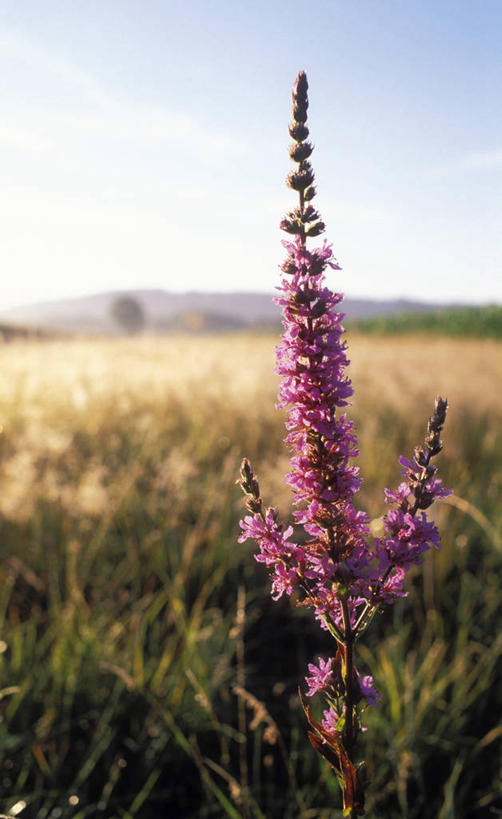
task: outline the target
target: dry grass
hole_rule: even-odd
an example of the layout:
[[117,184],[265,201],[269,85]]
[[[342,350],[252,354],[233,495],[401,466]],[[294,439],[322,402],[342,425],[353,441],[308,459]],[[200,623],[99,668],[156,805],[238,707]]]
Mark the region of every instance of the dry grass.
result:
[[[116,420],[129,421],[148,446],[149,431],[173,425],[173,418],[165,415],[166,406],[202,425],[211,413],[228,418],[245,417],[248,428],[279,424],[274,408],[277,380],[274,374],[274,339],[268,336],[237,335],[211,338],[190,337],[45,341],[22,341],[0,347],[0,428],[4,441],[0,509],[6,516],[29,515],[37,498],[57,499],[77,513],[100,514],[122,490],[118,474],[110,475],[101,453],[96,452],[84,462],[73,462],[70,454],[76,430],[98,440],[111,450],[118,446]],[[385,451],[385,437],[381,433],[382,415],[391,413],[409,417],[412,430],[424,423],[437,393],[448,397],[451,405],[450,424],[467,412],[473,416],[501,418],[502,402],[498,387],[502,382],[502,343],[496,341],[412,338],[373,338],[355,334],[350,339],[351,375],[355,390],[354,409],[363,453],[377,441]],[[290,496],[281,479],[289,459],[276,438],[277,460],[265,462],[260,470],[263,483],[280,507],[286,508]],[[178,448],[169,453],[174,479],[183,484],[194,474],[193,462]],[[222,450],[230,440],[220,428]],[[395,453],[390,454],[388,470],[395,464]],[[367,465],[371,479],[372,464]]]
[[[317,628],[296,612],[269,601],[265,573],[235,541],[242,500],[234,483],[243,454],[255,461],[265,498],[287,513],[290,499],[282,479],[288,463],[281,414],[275,411],[274,338],[237,335],[223,337],[21,341],[0,346],[0,534],[4,556],[0,569],[0,690],[8,693],[0,703],[0,781],[12,800],[26,801],[25,819],[43,819],[56,807],[62,817],[156,817],[172,807],[174,817],[238,816],[241,802],[266,819],[297,814],[299,804],[306,806],[304,817],[334,817],[338,788],[308,749],[294,694],[306,662],[327,649]],[[374,815],[417,818],[433,803],[444,819],[497,806],[502,798],[493,755],[502,703],[496,681],[501,648],[494,636],[499,623],[502,515],[502,342],[471,340],[367,337],[354,334],[349,337],[355,418],[361,447],[362,500],[372,515],[381,515],[383,487],[399,480],[398,453],[409,453],[420,438],[435,393],[447,395],[451,404],[440,470],[455,488],[457,505],[438,508],[445,548],[414,577],[411,597],[373,627],[365,652],[387,701],[370,719],[368,769],[376,788],[369,796]],[[267,745],[266,724],[244,730],[245,711],[234,694],[236,684],[258,703],[263,701],[283,737],[281,748]],[[246,585],[246,630],[236,628],[237,588]],[[68,798],[78,792],[80,811],[68,808]]]
[[502,417],[502,397],[497,385],[502,384],[502,342],[493,340],[436,338],[432,340],[422,336],[394,338],[390,337],[371,337],[353,334],[349,339],[350,358],[352,362],[351,373],[358,401],[387,403],[404,410],[417,411],[417,404],[430,405],[431,397],[440,394],[448,397],[450,405],[455,412],[466,410],[479,414],[488,413]]
[[[90,403],[111,397],[126,410],[131,399],[154,403],[174,394],[188,403],[193,402],[195,390],[203,389],[204,395],[225,397],[225,401],[240,402],[258,398],[266,390],[275,391],[273,337],[238,335],[217,337],[148,337],[137,339],[70,340],[38,342],[22,341],[0,347],[0,411],[4,422],[11,417],[51,421],[51,427],[63,426],[65,421],[85,411]],[[353,333],[349,339],[352,377],[358,401],[384,403],[407,409],[418,401],[430,402],[430,396],[439,392],[448,395],[451,405],[479,412],[502,414],[502,401],[497,387],[502,381],[502,342],[488,340],[428,339],[423,337],[373,338]]]

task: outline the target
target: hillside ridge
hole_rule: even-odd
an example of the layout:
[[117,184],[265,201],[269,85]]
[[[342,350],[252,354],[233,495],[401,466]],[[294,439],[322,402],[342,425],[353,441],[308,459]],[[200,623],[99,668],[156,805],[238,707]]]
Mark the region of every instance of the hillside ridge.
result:
[[[147,329],[161,331],[183,326],[185,315],[199,314],[207,317],[211,327],[221,322],[221,329],[252,326],[277,323],[279,319],[279,308],[272,302],[274,293],[246,292],[215,293],[198,291],[175,293],[160,289],[134,289],[97,293],[80,297],[46,301],[0,310],[0,320],[7,323],[58,331],[71,331],[91,333],[112,333],[117,331],[117,325],[110,313],[112,305],[116,299],[126,296],[139,302],[144,311]],[[343,300],[342,309],[349,321],[407,313],[427,312],[458,306],[453,304],[433,304],[402,299],[386,300],[359,299],[350,297]]]

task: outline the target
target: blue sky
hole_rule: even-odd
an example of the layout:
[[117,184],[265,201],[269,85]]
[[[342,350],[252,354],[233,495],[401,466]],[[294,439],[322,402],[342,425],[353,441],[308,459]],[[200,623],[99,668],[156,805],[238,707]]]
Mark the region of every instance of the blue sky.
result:
[[274,290],[283,253],[278,221],[295,200],[283,183],[289,169],[287,128],[291,87],[299,69],[306,69],[310,84],[310,128],[316,148],[313,157],[319,194],[316,201],[343,271],[330,274],[330,285],[354,297],[502,303],[502,5],[499,1],[391,0],[254,2],[142,0],[59,0],[0,2],[0,154],[1,174],[0,306],[115,289],[158,287],[170,290]]

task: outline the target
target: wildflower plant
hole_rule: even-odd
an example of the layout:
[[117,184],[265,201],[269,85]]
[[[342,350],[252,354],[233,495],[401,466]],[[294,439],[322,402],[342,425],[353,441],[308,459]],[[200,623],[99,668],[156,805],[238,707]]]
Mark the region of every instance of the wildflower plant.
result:
[[242,461],[240,484],[247,498],[248,515],[241,521],[240,543],[252,537],[258,545],[256,560],[266,565],[272,581],[272,598],[276,600],[295,591],[297,605],[311,607],[321,627],[335,639],[334,656],[308,664],[306,697],[322,697],[322,718],[315,720],[301,690],[300,695],[310,729],[308,733],[313,747],[332,765],[342,790],[345,816],[355,817],[364,813],[364,789],[356,762],[356,741],[363,727],[360,717],[365,706],[376,706],[380,697],[370,675],[361,675],[355,664],[355,651],[358,640],[380,608],[407,594],[402,586],[408,569],[420,563],[425,552],[440,545],[438,529],[425,513],[435,500],[447,496],[432,461],[442,448],[440,434],[446,418],[447,402],[438,396],[423,445],[417,446],[411,459],[400,457],[402,480],[396,490],[385,489],[386,512],[382,518],[382,537],[371,539],[368,516],[353,503],[361,484],[358,467],[352,463],[359,453],[354,426],[345,411],[353,392],[346,370],[348,364],[342,314],[337,308],[343,297],[328,290],[324,276],[325,268],[340,269],[327,242],[313,249],[306,248],[309,240],[320,236],[326,228],[312,202],[316,194],[310,157],[313,150],[307,125],[308,85],[305,73],[301,71],[294,84],[289,156],[297,166],[288,176],[286,184],[298,194],[298,204],[280,223],[291,239],[283,242],[287,256],[282,266],[283,278],[276,301],[282,308],[284,330],[276,352],[276,370],[280,377],[278,408],[287,408],[286,442],[292,451],[291,470],[285,477],[294,494],[294,523],[298,530],[281,525],[276,509],[264,507],[257,478],[247,458]]

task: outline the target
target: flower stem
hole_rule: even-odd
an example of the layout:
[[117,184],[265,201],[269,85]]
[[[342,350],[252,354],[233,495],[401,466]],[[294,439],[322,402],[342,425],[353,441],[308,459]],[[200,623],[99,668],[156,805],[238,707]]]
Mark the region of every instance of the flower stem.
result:
[[353,686],[354,664],[354,635],[351,628],[350,617],[347,599],[343,597],[341,601],[344,629],[344,633],[345,639],[343,648],[344,660],[344,672],[345,704],[346,708],[345,717],[345,722],[343,734],[345,747],[351,760],[353,755],[355,741],[354,726],[354,707]]
[[[343,597],[341,602],[345,640],[343,647],[343,655],[344,659],[343,668],[343,676],[345,692],[345,721],[343,731],[343,743],[350,762],[354,764],[355,741],[356,741],[354,721],[354,711],[355,707],[353,686],[354,674],[354,651],[355,635],[352,629],[349,609],[347,598]],[[355,819],[357,814],[355,809],[351,803],[349,818]],[[345,792],[344,795],[344,809],[348,807],[345,803]],[[363,796],[361,790],[359,795]]]

